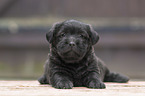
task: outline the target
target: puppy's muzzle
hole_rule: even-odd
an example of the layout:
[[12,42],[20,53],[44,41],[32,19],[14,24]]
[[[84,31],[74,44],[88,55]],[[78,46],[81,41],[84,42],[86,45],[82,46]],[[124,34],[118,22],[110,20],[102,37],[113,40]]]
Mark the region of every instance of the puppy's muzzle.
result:
[[69,46],[73,47],[76,46],[75,42],[75,38],[74,37],[70,37],[69,40]]
[[70,43],[69,41],[69,46],[73,47],[76,46],[75,42],[71,41]]

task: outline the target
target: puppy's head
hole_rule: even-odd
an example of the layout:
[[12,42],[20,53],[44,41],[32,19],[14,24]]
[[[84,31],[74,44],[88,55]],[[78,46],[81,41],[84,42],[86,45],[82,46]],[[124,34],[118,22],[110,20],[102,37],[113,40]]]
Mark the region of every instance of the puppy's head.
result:
[[54,47],[56,52],[57,50],[57,52],[62,59],[63,60],[67,63],[72,63],[80,61],[85,55],[89,50],[90,47],[98,42],[99,38],[99,37],[96,31],[94,31],[90,25],[74,20],[68,20],[63,22],[57,23],[55,24],[46,35],[46,37],[49,43],[50,43],[53,49]]

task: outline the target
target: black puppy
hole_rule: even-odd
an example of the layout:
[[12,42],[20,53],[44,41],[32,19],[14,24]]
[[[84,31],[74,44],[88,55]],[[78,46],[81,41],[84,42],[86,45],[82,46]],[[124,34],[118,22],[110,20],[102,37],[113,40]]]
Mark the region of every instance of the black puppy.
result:
[[74,86],[84,86],[90,88],[101,88],[99,89],[105,88],[105,84],[102,82],[118,82],[122,83],[126,82],[130,79],[129,78],[123,75],[116,73],[110,72],[109,70],[106,66],[95,54],[93,49],[93,45],[97,43],[99,39],[99,37],[96,31],[94,31],[90,25],[74,20],[66,20],[68,21],[61,22],[54,25],[46,35],[47,40],[50,44],[50,52],[49,57],[45,66],[45,71],[43,76],[39,78],[39,82],[42,84],[51,84],[53,87],[63,89],[69,89],[73,87]]

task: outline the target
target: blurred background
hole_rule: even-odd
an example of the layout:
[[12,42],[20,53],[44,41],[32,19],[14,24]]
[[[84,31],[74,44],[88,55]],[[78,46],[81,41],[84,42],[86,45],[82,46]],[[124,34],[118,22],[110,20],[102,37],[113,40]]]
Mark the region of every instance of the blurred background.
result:
[[36,79],[43,74],[43,66],[47,57],[49,50],[49,46],[45,38],[45,35],[51,27],[53,23],[62,21],[70,19],[74,19],[82,21],[82,22],[91,24],[96,31],[100,34],[100,38],[99,43],[94,46],[95,48],[96,55],[106,62],[107,66],[113,71],[119,72],[128,75],[132,79],[145,80],[145,0],[0,0],[0,79],[3,80],[11,79],[15,80],[26,79],[24,80],[32,79]]

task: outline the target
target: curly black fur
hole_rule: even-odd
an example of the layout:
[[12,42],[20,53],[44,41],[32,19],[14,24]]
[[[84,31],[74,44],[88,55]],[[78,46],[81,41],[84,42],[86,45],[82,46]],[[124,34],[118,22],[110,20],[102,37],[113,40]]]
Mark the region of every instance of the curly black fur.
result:
[[44,75],[37,80],[42,84],[51,84],[53,87],[63,89],[70,89],[74,87],[72,86],[84,86],[90,88],[96,88],[101,89],[105,88],[105,84],[102,82],[117,82],[122,83],[126,82],[130,79],[129,78],[123,75],[116,73],[110,72],[109,70],[104,63],[104,62],[99,59],[95,54],[93,49],[93,45],[97,43],[99,39],[99,36],[97,32],[93,30],[93,29],[90,25],[74,20],[68,20],[63,22],[57,23],[55,24],[46,35],[47,40],[50,44],[50,53],[47,61],[45,65],[45,70]]

